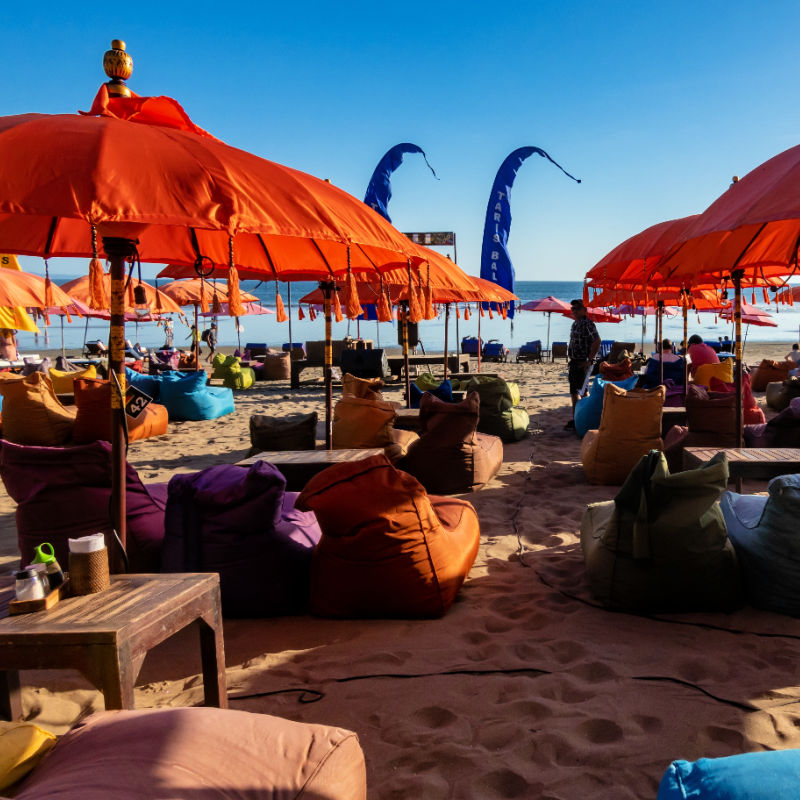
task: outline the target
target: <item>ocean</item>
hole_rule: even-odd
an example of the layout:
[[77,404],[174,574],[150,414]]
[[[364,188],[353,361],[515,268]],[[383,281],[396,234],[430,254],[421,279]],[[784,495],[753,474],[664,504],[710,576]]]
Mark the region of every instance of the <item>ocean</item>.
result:
[[[492,321],[486,315],[481,321],[481,335],[485,342],[495,338],[512,349],[529,340],[547,340],[548,314],[518,312],[514,320],[502,320],[497,314]],[[276,346],[289,341],[288,323],[277,323],[274,315],[242,317],[238,339],[234,319],[219,317],[219,344],[232,347],[250,341]],[[779,312],[773,305],[766,307],[773,315],[778,327],[750,327],[746,335],[753,341],[799,341],[800,308],[781,306]],[[333,337],[338,340],[348,335],[372,339],[377,347],[396,348],[398,344],[396,323],[352,322],[333,323]],[[582,297],[582,283],[578,281],[517,281],[516,292],[523,302],[552,295],[566,301]],[[292,309],[292,337],[297,343],[324,337],[324,324],[320,314],[315,321],[297,319],[297,300],[315,288],[315,283],[301,282],[291,285]],[[80,350],[85,339],[108,341],[108,321],[73,319],[72,323],[63,325],[64,344],[68,351]],[[51,316],[51,327],[39,335],[20,333],[18,337],[21,352],[61,347],[61,319]],[[642,317],[625,318],[621,323],[598,324],[601,338],[642,342]],[[692,312],[689,318],[689,331],[709,339],[732,334],[730,325],[707,313],[698,315]],[[147,347],[160,346],[164,341],[162,329],[155,323],[130,324],[126,326],[126,337]],[[425,351],[442,351],[444,339],[443,313],[439,319],[420,323],[419,336]],[[477,335],[478,317],[472,313],[470,321],[457,320],[451,311],[449,338],[449,348],[453,350],[457,338]],[[275,294],[274,283],[242,281],[242,288],[258,296],[264,306],[274,309]],[[567,341],[571,319],[554,313],[550,319],[550,341]],[[678,341],[682,340],[682,316],[664,318],[664,336]],[[175,320],[174,339],[176,346],[188,346],[189,328]],[[645,343],[653,340],[654,319],[648,316]],[[61,284],[77,275],[55,275],[54,282]],[[287,283],[280,285],[282,299],[288,308]],[[751,293],[745,292],[745,300],[751,301]],[[193,310],[188,308],[187,319],[191,318]]]

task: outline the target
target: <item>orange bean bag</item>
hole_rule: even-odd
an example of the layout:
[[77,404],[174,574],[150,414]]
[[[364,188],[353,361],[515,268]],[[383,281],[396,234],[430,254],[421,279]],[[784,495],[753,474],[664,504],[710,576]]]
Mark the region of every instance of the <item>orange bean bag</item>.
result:
[[386,401],[355,397],[345,397],[335,404],[333,415],[333,449],[383,447],[393,443],[392,430],[396,414],[394,406]]
[[451,606],[477,555],[480,537],[478,517],[470,503],[453,498],[429,497],[418,480],[392,466],[383,455],[335,465],[313,477],[294,503],[297,510],[314,510],[323,535],[313,555],[311,581],[311,609],[316,615],[330,617],[389,617],[412,618],[441,616]]
[[733,359],[727,359],[718,363],[709,363],[698,366],[693,378],[694,383],[704,386],[708,389],[712,380],[715,379],[725,383],[732,383],[734,379],[733,363]]
[[633,376],[631,361],[628,357],[617,363],[610,363],[605,361],[601,362],[598,369],[599,373],[604,379],[612,381],[620,381],[629,378]]
[[[111,431],[110,408],[110,383],[106,380],[76,379],[74,383],[75,402],[77,413],[73,430],[73,441],[78,444],[85,444],[100,440],[110,441]],[[127,416],[129,442],[167,433],[168,415],[166,406],[151,403],[135,418]]]
[[599,430],[588,432],[582,441],[581,458],[587,479],[591,484],[621,485],[640,458],[652,449],[664,450],[661,436],[661,417],[666,390],[663,385],[649,391],[645,390],[626,391],[608,382],[605,387],[602,417]]
[[788,379],[790,370],[794,368],[794,363],[789,361],[776,361],[764,359],[753,374],[752,379],[752,390],[760,392],[765,391],[768,383],[778,381],[783,381]]
[[8,374],[0,374],[0,393],[3,397],[3,436],[7,441],[24,445],[47,446],[62,446],[70,440],[77,409],[64,407],[56,396],[49,378],[44,373],[35,372],[24,377]]
[[383,401],[383,396],[381,390],[384,385],[384,381],[379,378],[364,379],[355,376],[347,372],[343,377],[343,397],[347,398],[352,397]]

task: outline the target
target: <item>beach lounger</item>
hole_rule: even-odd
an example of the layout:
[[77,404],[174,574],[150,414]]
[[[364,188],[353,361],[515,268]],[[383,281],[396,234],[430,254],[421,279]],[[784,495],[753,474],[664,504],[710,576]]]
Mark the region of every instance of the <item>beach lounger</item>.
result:
[[541,340],[528,341],[520,347],[516,359],[517,362],[533,361],[541,364],[543,355]]
[[558,359],[568,359],[568,342],[553,342],[551,345],[551,361],[554,362]]

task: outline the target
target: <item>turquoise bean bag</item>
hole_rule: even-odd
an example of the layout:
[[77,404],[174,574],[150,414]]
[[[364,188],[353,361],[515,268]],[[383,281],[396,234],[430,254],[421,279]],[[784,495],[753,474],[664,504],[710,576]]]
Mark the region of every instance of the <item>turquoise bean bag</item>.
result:
[[[159,402],[160,392],[160,376],[149,375],[143,374],[126,367],[126,380],[128,384],[136,387],[152,398],[153,402]],[[188,374],[186,373],[179,373],[182,375]]]
[[598,375],[595,380],[588,396],[579,400],[575,408],[574,417],[576,433],[582,438],[589,430],[598,429],[600,424],[603,406],[604,388],[607,382],[626,390],[633,389],[637,383],[638,375],[619,381],[607,381]]
[[789,800],[797,797],[800,784],[800,750],[791,749],[773,751],[755,752],[720,758],[702,758],[695,762],[679,760],[670,764],[659,786],[657,800],[759,800]]
[[206,372],[202,371],[187,373],[167,373],[161,376],[160,398],[159,402],[167,408],[170,420],[186,420],[193,421],[215,419],[235,411],[232,389],[225,387],[208,387]]
[[800,537],[797,532],[800,518],[800,474],[777,476],[768,483],[769,496],[745,495],[727,492],[722,496],[720,503],[730,539],[734,545],[743,575],[747,600],[754,607],[800,617]]

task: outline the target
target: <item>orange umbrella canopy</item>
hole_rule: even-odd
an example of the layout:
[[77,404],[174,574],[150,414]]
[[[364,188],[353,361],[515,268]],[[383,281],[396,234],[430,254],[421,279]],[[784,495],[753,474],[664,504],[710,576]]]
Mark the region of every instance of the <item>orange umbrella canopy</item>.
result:
[[[51,306],[62,308],[73,307],[73,298],[57,286],[52,284],[47,288],[45,278],[25,272],[2,269],[0,273],[0,307],[17,307],[36,308],[45,309]],[[48,290],[52,296],[48,298]]]
[[[180,306],[204,306],[211,302],[215,294],[220,303],[228,303],[228,294],[225,287],[214,282],[203,281],[199,278],[170,281],[159,288],[160,292],[176,302]],[[255,295],[245,292],[239,292],[242,303],[257,301],[259,299]]]
[[[182,313],[180,306],[173,300],[148,283],[131,280],[125,295],[125,312],[136,312],[136,307],[133,292],[135,286],[140,285],[144,288],[150,312],[155,314],[172,313]],[[90,305],[91,297],[90,276],[81,277],[64,283],[61,288],[86,305]],[[110,287],[110,276],[107,272],[103,276],[105,300],[105,309],[109,309]]]
[[98,254],[103,255],[101,236],[136,238],[141,261],[182,264],[190,269],[201,256],[224,270],[233,260],[242,277],[300,279],[323,278],[349,269],[370,271],[405,265],[409,257],[415,265],[421,260],[409,240],[366,204],[329,183],[222,143],[194,126],[178,103],[168,98],[109,98],[103,86],[90,115],[25,114],[0,118],[0,250],[46,256],[94,256],[92,228],[96,227]]

